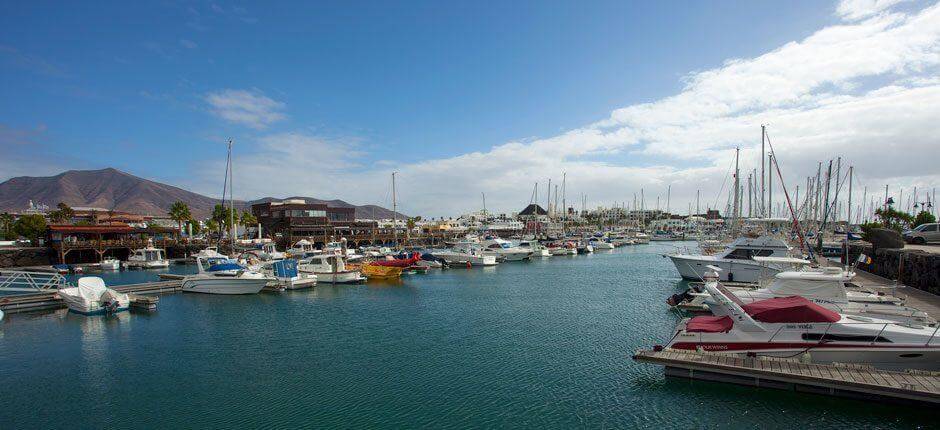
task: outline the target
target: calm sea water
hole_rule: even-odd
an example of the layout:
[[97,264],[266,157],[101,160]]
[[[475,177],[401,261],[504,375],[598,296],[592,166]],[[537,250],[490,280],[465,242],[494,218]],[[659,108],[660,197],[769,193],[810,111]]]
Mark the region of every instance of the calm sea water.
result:
[[[317,286],[314,290],[236,297],[183,294],[163,295],[156,313],[125,313],[117,317],[86,317],[65,312],[8,316],[0,325],[0,428],[124,427],[147,428],[161,427],[456,428],[478,427],[599,428],[906,428],[937,425],[936,418],[921,410],[715,383],[664,378],[660,367],[635,363],[629,358],[635,349],[665,342],[679,317],[668,309],[663,300],[682,287],[670,262],[659,255],[671,249],[667,243],[622,248],[587,256],[561,257],[481,269],[455,269],[408,276],[400,283],[372,283],[356,286]],[[157,272],[137,271],[106,275],[111,284],[154,280]]]

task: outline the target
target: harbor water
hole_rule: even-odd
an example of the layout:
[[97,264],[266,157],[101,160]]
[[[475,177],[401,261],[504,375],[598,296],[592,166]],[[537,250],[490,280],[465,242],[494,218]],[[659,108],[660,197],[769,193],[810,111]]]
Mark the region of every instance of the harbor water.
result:
[[[934,426],[937,420],[926,411],[805,394],[663,377],[661,367],[634,363],[630,357],[635,350],[667,342],[679,317],[663,301],[683,287],[670,261],[660,256],[676,244],[654,243],[581,256],[558,257],[486,268],[438,270],[405,277],[401,282],[340,286],[320,285],[310,290],[246,296],[218,296],[180,293],[161,296],[157,312],[124,313],[116,317],[86,317],[61,311],[7,316],[0,325],[0,428],[215,428],[219,427],[464,428],[909,428]],[[131,271],[104,275],[110,285],[156,280],[157,271]],[[184,274],[193,267],[179,265],[168,270]]]

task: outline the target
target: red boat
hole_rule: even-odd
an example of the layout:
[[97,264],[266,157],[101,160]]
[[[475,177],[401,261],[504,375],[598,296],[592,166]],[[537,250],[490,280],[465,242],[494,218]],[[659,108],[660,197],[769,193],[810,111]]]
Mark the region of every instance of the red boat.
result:
[[403,259],[379,260],[369,264],[382,266],[393,267],[399,267],[406,268],[412,266],[417,262],[421,260],[421,254],[416,252],[409,258]]

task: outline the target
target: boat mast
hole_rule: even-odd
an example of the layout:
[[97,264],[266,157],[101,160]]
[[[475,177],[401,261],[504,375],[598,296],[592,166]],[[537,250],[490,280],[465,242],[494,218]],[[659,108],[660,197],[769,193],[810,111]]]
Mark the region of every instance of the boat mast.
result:
[[736,148],[735,164],[734,183],[733,214],[732,231],[732,236],[734,236],[735,231],[737,227],[739,214],[739,172],[739,148]]
[[761,131],[762,134],[761,139],[761,166],[760,191],[761,195],[760,204],[760,214],[762,218],[766,217],[765,198],[765,129],[765,125],[761,124]]
[[393,211],[393,242],[396,249],[398,248],[397,229],[397,206],[396,195],[395,180],[395,176],[397,172],[392,172],[392,189]]
[[848,191],[847,214],[846,218],[847,230],[848,232],[848,226],[852,225],[851,224],[852,212],[852,200],[853,174],[854,166],[849,166],[849,171],[848,178],[849,184]]
[[237,227],[235,225],[235,210],[233,192],[233,163],[231,155],[233,141],[231,138],[228,143],[229,161],[229,168],[227,169],[229,174],[229,184],[230,208],[230,216],[231,238],[232,253],[235,254],[235,236]]

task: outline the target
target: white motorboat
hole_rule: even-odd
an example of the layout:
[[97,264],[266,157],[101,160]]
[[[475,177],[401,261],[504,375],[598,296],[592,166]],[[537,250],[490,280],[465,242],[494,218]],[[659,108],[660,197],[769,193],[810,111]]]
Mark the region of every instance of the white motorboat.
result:
[[671,241],[676,240],[675,236],[671,233],[664,231],[657,231],[650,237],[650,241]]
[[316,275],[317,283],[359,283],[365,281],[366,278],[357,270],[347,270],[345,263],[345,259],[341,256],[333,254],[322,254],[309,257],[299,261],[298,270],[303,273],[310,273]]
[[491,255],[496,257],[497,261],[520,261],[529,259],[532,255],[534,251],[511,245],[512,243],[497,237],[491,237],[482,241],[480,245],[482,247],[484,255]]
[[782,297],[744,303],[717,281],[718,274],[710,271],[706,277],[705,288],[715,302],[711,307],[714,316],[699,316],[681,320],[667,348],[710,351],[739,355],[751,353],[761,356],[798,357],[805,361],[819,363],[850,363],[869,364],[878,368],[894,370],[917,369],[936,371],[940,368],[940,337],[936,328],[921,325],[897,323],[893,321],[837,313],[800,296]]
[[787,268],[779,263],[763,263],[752,258],[757,257],[788,257],[790,247],[782,240],[767,235],[756,238],[742,237],[737,239],[722,251],[715,255],[667,254],[673,262],[679,273],[684,279],[695,280],[701,280],[709,270],[707,266],[713,265],[721,269],[719,273],[722,281],[730,281],[752,283],[758,282],[761,276],[771,276]]
[[365,246],[359,248],[359,253],[366,257],[384,257],[390,255],[394,255],[395,253],[393,250],[387,247],[371,246]]
[[[767,299],[783,297],[800,296],[828,309],[844,314],[857,315],[912,324],[933,325],[937,322],[924,312],[904,305],[901,299],[893,296],[847,289],[846,284],[856,276],[854,272],[846,271],[838,267],[810,268],[800,271],[786,271],[776,274],[768,286],[756,289],[726,286],[726,290],[735,296],[744,304]],[[691,309],[698,303],[701,310],[708,310],[713,302],[707,292],[690,292],[691,299],[685,309]]]
[[191,255],[188,259],[191,262],[195,263],[198,258],[208,259],[213,258],[229,258],[226,256],[218,252],[217,247],[213,246],[209,246]]
[[297,261],[292,259],[280,260],[264,265],[261,270],[265,275],[273,279],[273,283],[277,286],[286,289],[294,290],[314,287],[317,281],[317,276],[311,273],[299,273]]
[[552,255],[549,249],[537,241],[535,240],[522,240],[518,242],[517,247],[531,251],[533,257],[549,257]]
[[287,254],[283,252],[278,251],[275,243],[271,242],[267,242],[262,244],[260,256],[262,258],[265,260],[282,260],[287,258]]
[[610,250],[615,248],[615,245],[613,243],[598,239],[590,241],[590,245],[593,246],[593,250]]
[[650,243],[650,237],[648,234],[641,232],[636,232],[633,238],[633,242],[636,244],[646,244]]
[[153,247],[152,242],[150,242],[146,248],[134,250],[128,258],[124,265],[129,268],[164,268],[169,266],[169,261],[167,260],[165,250]]
[[297,242],[289,249],[286,252],[293,258],[305,258],[316,254],[320,254],[322,251],[316,249],[313,243],[305,239],[302,239]]
[[246,269],[239,270],[232,274],[226,271],[207,272],[204,268],[206,262],[200,257],[197,261],[198,274],[185,276],[182,282],[182,291],[187,292],[230,295],[247,294],[255,294],[261,291],[271,279],[259,272]]
[[106,287],[105,283],[100,277],[83,277],[78,279],[76,287],[58,289],[57,294],[66,304],[70,311],[86,315],[92,315],[111,314],[128,310],[130,306],[130,299],[128,295]]
[[493,255],[485,255],[479,243],[469,240],[465,240],[457,243],[451,250],[437,251],[433,252],[434,256],[444,259],[448,264],[455,265],[488,266],[493,266],[498,264],[496,257]]
[[119,270],[121,265],[120,260],[112,258],[108,258],[101,261],[98,266],[99,266],[100,270]]

